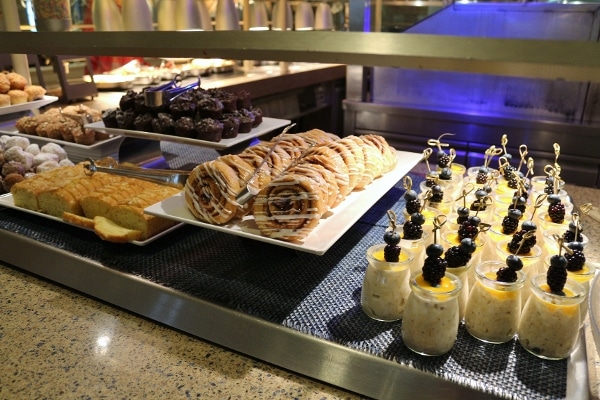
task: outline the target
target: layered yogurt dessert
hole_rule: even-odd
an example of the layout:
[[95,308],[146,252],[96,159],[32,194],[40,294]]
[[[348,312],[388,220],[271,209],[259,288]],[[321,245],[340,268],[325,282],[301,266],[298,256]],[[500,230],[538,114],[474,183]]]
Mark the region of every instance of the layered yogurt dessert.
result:
[[[402,340],[408,348],[419,354],[433,356],[444,354],[451,350],[456,341],[459,323],[459,310],[458,297],[462,289],[462,284],[459,278],[452,274],[446,273],[447,262],[441,257],[444,251],[444,247],[437,243],[433,243],[426,248],[426,257],[422,270],[413,274],[410,281],[411,293],[407,300],[402,323]],[[433,235],[435,239],[435,229]]]
[[489,343],[504,343],[513,339],[517,331],[521,314],[521,290],[525,281],[525,275],[522,271],[523,265],[518,256],[510,255],[505,262],[497,261],[486,261],[476,266],[476,282],[473,287],[467,305],[465,315],[465,326],[468,332],[476,338]]
[[384,234],[384,244],[378,244],[370,247],[367,251],[368,266],[364,277],[361,295],[361,305],[363,310],[369,317],[381,321],[395,321],[402,318],[406,301],[410,293],[409,281],[410,273],[410,266],[414,257],[412,252],[400,248],[400,234],[397,229],[395,213],[388,211],[388,215],[390,219],[390,225]]
[[532,278],[532,293],[524,307],[518,331],[518,339],[521,346],[529,352],[541,358],[550,359],[564,359],[570,355],[576,344],[580,328],[580,322],[581,304],[586,300],[586,292],[582,285],[568,278],[566,269],[567,261],[565,257],[560,255],[553,255],[550,261],[550,266],[547,273],[540,273]]

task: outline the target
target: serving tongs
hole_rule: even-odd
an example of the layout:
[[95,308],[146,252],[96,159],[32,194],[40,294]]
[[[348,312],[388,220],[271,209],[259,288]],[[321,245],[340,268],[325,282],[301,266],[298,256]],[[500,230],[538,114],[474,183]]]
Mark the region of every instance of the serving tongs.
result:
[[182,76],[178,73],[173,80],[168,83],[159,86],[146,88],[144,91],[144,101],[146,106],[153,107],[159,107],[169,102],[189,90],[198,87],[200,84],[200,78],[195,82],[185,86],[181,86]]
[[124,176],[141,179],[179,188],[183,188],[190,173],[189,171],[172,170],[152,169],[147,169],[139,167],[129,166],[120,166],[115,163],[112,163],[108,166],[100,166],[95,161],[90,158],[87,158],[84,167],[86,175],[90,176],[97,172],[101,172]]
[[293,123],[284,128],[282,132],[267,153],[261,162],[257,167],[248,180],[247,179],[246,185],[236,197],[236,202],[241,205],[245,205],[251,199],[259,193],[260,189],[255,186],[254,181],[263,167],[265,165],[279,143],[283,138],[284,134],[288,132],[292,128],[297,124]]

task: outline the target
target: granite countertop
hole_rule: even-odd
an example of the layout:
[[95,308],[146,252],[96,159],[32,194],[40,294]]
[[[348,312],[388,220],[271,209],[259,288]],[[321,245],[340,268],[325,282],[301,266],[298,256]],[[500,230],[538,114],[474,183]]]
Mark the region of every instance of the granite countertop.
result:
[[[231,399],[304,398],[309,399],[359,399],[359,396],[250,358],[148,320],[6,265],[0,265],[0,360],[2,367],[0,391],[0,398],[192,398]],[[600,398],[600,362],[590,340],[588,344],[589,378],[592,398]],[[584,216],[585,231],[592,244],[586,251],[587,258],[600,260],[600,252],[596,244],[600,238],[600,223]],[[600,198],[600,190],[568,185],[567,190],[577,205]]]

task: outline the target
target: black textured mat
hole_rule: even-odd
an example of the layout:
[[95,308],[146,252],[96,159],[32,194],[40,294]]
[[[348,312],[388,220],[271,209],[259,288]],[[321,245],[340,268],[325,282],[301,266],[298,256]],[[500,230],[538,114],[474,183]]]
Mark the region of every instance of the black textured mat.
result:
[[[502,345],[485,344],[474,339],[461,327],[456,345],[449,354],[439,357],[424,357],[414,354],[403,345],[400,334],[401,323],[384,323],[371,320],[360,310],[360,291],[367,264],[365,256],[368,247],[381,241],[387,222],[386,210],[393,209],[402,221],[403,191],[401,181],[370,210],[323,256],[319,256],[192,226],[184,226],[144,247],[103,242],[91,232],[22,212],[0,208],[0,229],[17,233],[96,261],[104,265],[180,291],[304,333],[391,360],[494,395],[512,399],[557,399],[566,397],[567,361],[545,361],[528,354],[515,340]],[[418,183],[419,178],[414,176],[413,181]]]

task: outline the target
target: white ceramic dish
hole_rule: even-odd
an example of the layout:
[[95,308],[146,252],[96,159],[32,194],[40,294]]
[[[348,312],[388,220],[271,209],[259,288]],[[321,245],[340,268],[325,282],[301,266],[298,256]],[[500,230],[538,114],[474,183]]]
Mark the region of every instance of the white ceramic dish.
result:
[[23,112],[28,111],[39,108],[57,101],[59,97],[51,96],[44,96],[42,99],[20,104],[2,107],[0,107],[0,115],[5,115]]
[[[91,230],[77,225],[71,224],[59,218],[43,213],[15,206],[12,194],[8,193],[6,194],[0,195],[0,206],[2,206],[38,216],[48,219],[64,223],[73,226],[86,230]],[[130,243],[140,246],[144,246],[167,234],[183,225],[180,223],[145,240],[141,241],[131,241]]]
[[241,143],[253,138],[266,134],[289,124],[290,120],[277,119],[273,118],[263,117],[263,121],[258,127],[254,128],[248,133],[240,133],[237,137],[230,139],[223,139],[219,142],[213,142],[170,135],[140,131],[111,128],[106,128],[102,121],[85,125],[85,127],[109,134],[150,140],[171,142],[194,145],[216,149],[225,149]]
[[50,142],[56,143],[62,146],[65,150],[70,160],[76,163],[84,160],[88,158],[99,159],[107,157],[111,157],[117,160],[120,146],[125,137],[121,136],[114,136],[104,140],[98,141],[90,145],[79,144],[62,140],[20,133],[13,124],[6,127],[0,127],[0,134],[5,134],[24,137],[28,138],[31,143],[36,143],[41,146]]
[[222,226],[208,224],[198,221],[187,208],[184,201],[183,194],[177,194],[145,209],[146,213],[167,218],[205,228],[235,235],[319,255],[323,254],[367,211],[390,189],[422,159],[422,154],[398,151],[399,162],[394,170],[377,179],[361,191],[352,192],[345,200],[322,218],[318,226],[301,242],[286,242],[281,240],[265,237],[261,235],[251,215]]

